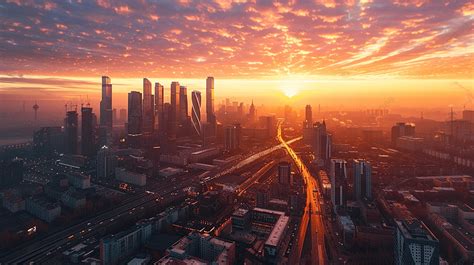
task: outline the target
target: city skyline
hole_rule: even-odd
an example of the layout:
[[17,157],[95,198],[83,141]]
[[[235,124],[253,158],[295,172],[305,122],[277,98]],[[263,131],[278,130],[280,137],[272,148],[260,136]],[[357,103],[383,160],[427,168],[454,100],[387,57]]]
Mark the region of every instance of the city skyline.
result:
[[[97,98],[97,76],[107,75],[116,80],[114,87],[119,102],[126,102],[126,93],[141,86],[139,80],[144,77],[166,84],[176,80],[190,89],[203,91],[205,85],[201,80],[209,75],[216,77],[216,83],[220,88],[215,98],[237,97],[244,98],[251,94],[265,104],[277,100],[297,104],[307,104],[300,99],[322,99],[333,105],[352,105],[351,96],[375,106],[388,97],[396,99],[394,104],[406,107],[416,105],[418,97],[423,96],[428,107],[472,105],[473,73],[473,59],[472,24],[474,17],[473,5],[468,0],[449,3],[423,1],[399,1],[389,2],[367,1],[316,1],[312,3],[255,3],[251,1],[205,1],[195,5],[190,1],[153,3],[149,2],[112,4],[108,1],[98,1],[85,4],[47,1],[43,3],[7,1],[0,8],[5,17],[1,31],[5,45],[0,51],[3,58],[0,76],[0,90],[5,101],[26,100]],[[341,103],[335,103],[332,94],[344,94],[349,98],[338,98]],[[184,19],[179,20],[174,12],[180,12]],[[425,94],[428,88],[435,93]]]
[[0,174],[0,264],[138,264],[171,265],[175,264],[264,265],[421,265],[474,264],[474,2],[466,0],[436,1],[426,0],[94,0],[0,0]]

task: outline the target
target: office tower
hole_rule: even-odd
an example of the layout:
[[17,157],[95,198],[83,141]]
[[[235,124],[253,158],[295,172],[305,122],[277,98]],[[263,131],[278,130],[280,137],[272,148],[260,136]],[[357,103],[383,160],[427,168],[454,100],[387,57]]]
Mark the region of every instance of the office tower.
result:
[[242,102],[238,105],[237,110],[237,112],[240,118],[241,117],[244,115],[244,103]]
[[179,82],[172,82],[171,85],[171,97],[170,101],[171,105],[171,109],[169,120],[170,118],[170,128],[169,132],[170,132],[168,136],[172,138],[176,137],[177,129],[178,124],[180,116],[180,87]]
[[120,108],[119,115],[120,122],[126,122],[127,120],[127,110],[123,108],[121,110]]
[[113,123],[112,120],[113,119],[112,112],[112,87],[111,80],[110,78],[106,76],[102,76],[102,98],[100,104],[100,125],[106,127],[111,131]]
[[462,119],[474,124],[474,110],[463,110],[462,115]]
[[291,168],[291,164],[288,162],[280,162],[278,165],[278,178],[279,184],[288,185],[292,185],[293,180],[292,182]]
[[97,154],[97,159],[96,163],[97,169],[96,173],[97,175],[97,179],[109,179],[113,178],[116,166],[116,158],[114,154],[110,148],[106,146],[102,146],[99,150]]
[[212,124],[216,124],[216,119],[214,109],[214,77],[207,77],[206,82],[206,111],[207,119],[208,123]]
[[240,148],[241,128],[240,124],[235,124],[233,125],[229,125],[225,127],[225,129],[224,146],[225,150],[230,151],[236,150]]
[[180,112],[179,116],[180,116],[179,121],[182,125],[187,120],[188,114],[188,104],[187,91],[187,87],[185,86],[180,86],[179,99],[180,97]]
[[82,107],[81,110],[81,153],[86,156],[90,156],[94,154],[94,136],[93,115],[92,108],[90,107]]
[[136,91],[131,91],[133,92],[128,93],[128,141],[131,146],[138,147],[140,146],[141,137],[142,133],[142,94]]
[[406,123],[400,122],[393,126],[391,130],[391,141],[393,145],[396,145],[398,138],[404,136],[415,136],[415,124],[410,123]]
[[303,129],[303,138],[305,143],[311,145],[316,156],[316,159],[326,161],[331,158],[332,146],[332,139],[331,135],[327,133],[325,121],[321,122],[323,123],[318,122],[308,127]]
[[153,132],[154,124],[154,102],[152,93],[152,85],[150,81],[146,78],[144,78],[143,81],[143,110],[142,114],[143,116],[142,124],[142,133],[149,134]]
[[164,106],[164,86],[157,82],[155,84],[155,117],[157,125],[156,128],[160,132],[162,132],[162,125]]
[[312,113],[312,109],[311,105],[306,105],[305,110],[305,115],[304,128],[309,127],[311,127],[313,123]]
[[164,134],[169,135],[171,132],[171,127],[172,123],[171,118],[171,114],[172,110],[171,105],[170,103],[165,103],[163,106],[163,116],[162,114],[163,120],[162,127],[161,127]]
[[201,136],[201,128],[202,130],[201,122],[201,93],[198,91],[192,91],[191,95],[192,97],[192,108],[191,119],[195,133],[199,136]]
[[251,121],[255,121],[256,115],[256,111],[253,100],[252,99],[251,107],[250,105],[249,112],[249,120]]
[[340,206],[346,206],[347,188],[347,170],[346,161],[341,159],[332,159],[331,162],[330,172],[331,184],[331,201],[335,210]]
[[114,108],[112,111],[112,118],[113,116],[112,120],[114,124],[115,123],[117,122],[117,110]]
[[261,127],[266,129],[267,133],[267,137],[275,137],[277,132],[277,129],[276,124],[277,126],[276,118],[274,115],[270,115],[268,116],[263,116],[259,117],[259,122]]
[[65,153],[68,154],[77,154],[78,140],[78,115],[76,110],[72,110],[74,111],[67,111],[66,115],[65,124]]
[[412,219],[410,220],[395,221],[396,227],[394,252],[395,265],[413,265],[418,264],[435,265],[439,265],[439,241],[427,227],[425,224],[417,219]]
[[372,199],[371,188],[371,166],[369,162],[361,159],[355,159],[353,162],[353,171],[352,169],[353,177],[353,181],[354,195],[356,200],[360,200],[364,198],[368,199]]

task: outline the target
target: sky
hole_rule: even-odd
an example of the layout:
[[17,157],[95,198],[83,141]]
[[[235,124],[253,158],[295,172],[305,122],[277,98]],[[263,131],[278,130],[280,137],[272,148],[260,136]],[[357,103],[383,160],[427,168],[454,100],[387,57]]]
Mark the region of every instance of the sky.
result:
[[0,2],[0,93],[4,101],[61,99],[66,100],[95,99],[100,96],[100,75],[111,76],[118,105],[123,104],[127,91],[140,90],[143,76],[168,86],[173,79],[188,86],[188,90],[203,90],[206,76],[213,75],[216,80],[216,97],[221,98],[229,97],[239,100],[258,99],[265,103],[287,103],[302,104],[306,101],[322,101],[328,105],[385,106],[390,101],[393,105],[472,106],[472,95],[474,71],[474,4],[470,1],[387,0],[305,1],[228,1],[224,0],[206,1],[178,0],[132,1],[52,1],[8,0]]

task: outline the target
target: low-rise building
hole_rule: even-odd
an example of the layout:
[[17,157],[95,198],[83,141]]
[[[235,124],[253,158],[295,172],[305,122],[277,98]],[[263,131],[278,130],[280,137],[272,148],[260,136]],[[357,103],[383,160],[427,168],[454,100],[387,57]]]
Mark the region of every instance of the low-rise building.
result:
[[42,197],[31,197],[26,199],[26,203],[25,207],[27,212],[46,222],[51,222],[55,219],[60,216],[61,212],[61,207],[57,203],[53,203]]

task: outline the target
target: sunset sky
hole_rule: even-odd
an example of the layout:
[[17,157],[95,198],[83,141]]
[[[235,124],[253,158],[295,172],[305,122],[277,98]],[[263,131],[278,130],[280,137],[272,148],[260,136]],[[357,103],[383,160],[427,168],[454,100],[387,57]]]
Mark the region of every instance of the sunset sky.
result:
[[362,99],[376,98],[374,106],[382,104],[384,98],[392,97],[399,103],[416,104],[421,96],[434,104],[472,104],[472,95],[474,71],[474,4],[470,1],[348,1],[223,1],[176,1],[172,0],[152,1],[49,1],[8,0],[0,2],[0,91],[4,99],[31,98],[58,98],[99,97],[101,74],[110,76],[116,92],[124,94],[131,90],[141,90],[141,78],[147,77],[153,82],[162,82],[167,88],[172,79],[189,86],[189,90],[204,88],[206,76],[213,75],[216,79],[216,96],[240,98],[279,96],[279,100],[303,100],[309,98],[324,98],[328,100],[354,97]]

